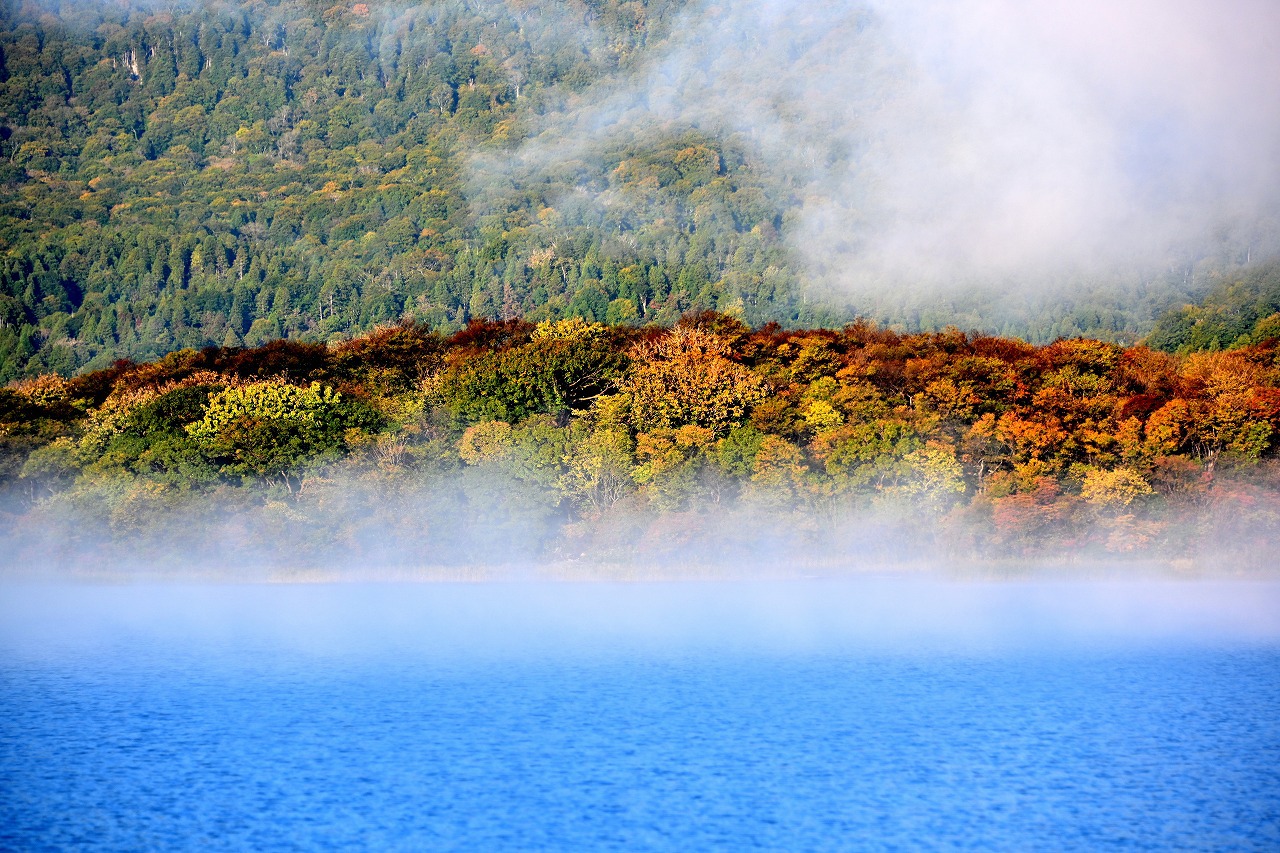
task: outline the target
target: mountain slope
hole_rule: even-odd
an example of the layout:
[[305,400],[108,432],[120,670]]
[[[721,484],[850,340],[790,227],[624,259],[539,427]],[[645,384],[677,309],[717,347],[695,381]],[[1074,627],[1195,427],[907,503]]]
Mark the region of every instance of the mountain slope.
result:
[[[405,319],[453,332],[472,319],[583,317],[594,322],[670,324],[687,312],[714,308],[751,324],[838,325],[862,314],[905,331],[936,330],[951,324],[1042,341],[1083,334],[1132,343],[1169,307],[1198,297],[1215,269],[1232,268],[1230,256],[1193,259],[1140,286],[1065,277],[1052,288],[1038,281],[980,289],[839,294],[817,288],[795,246],[804,234],[794,214],[816,187],[765,157],[750,136],[657,114],[617,134],[570,122],[635,77],[660,76],[663,45],[701,8],[678,0],[576,0],[555,4],[462,0],[405,8],[279,0],[227,5],[41,5],[8,2],[0,15],[0,382],[50,371],[64,374],[204,346],[256,346],[280,337],[327,343]],[[722,66],[759,62],[751,43],[723,45]],[[792,103],[750,105],[756,111],[803,107],[801,92]],[[866,16],[851,16],[847,36],[857,36]],[[621,96],[620,110],[644,110]]]

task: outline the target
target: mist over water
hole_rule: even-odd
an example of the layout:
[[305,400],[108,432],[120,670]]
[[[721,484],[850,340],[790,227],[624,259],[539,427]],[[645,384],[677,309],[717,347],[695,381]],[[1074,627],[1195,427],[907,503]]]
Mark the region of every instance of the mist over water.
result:
[[144,640],[157,648],[217,646],[329,657],[403,656],[407,659],[546,656],[611,657],[635,654],[1038,653],[1075,649],[1218,645],[1270,646],[1280,643],[1280,581],[1057,580],[1012,582],[956,582],[921,577],[869,576],[854,579],[633,583],[571,582],[267,584],[189,583],[59,584],[6,582],[0,589],[0,641],[11,660],[64,656],[112,659],[119,644]]
[[1179,848],[1269,849],[1280,839],[1276,716],[1280,589],[1276,584],[948,584],[883,578],[790,584],[0,585],[0,827],[0,845],[106,849],[315,847],[563,849],[687,849],[691,846],[829,849],[883,845],[1018,849]]

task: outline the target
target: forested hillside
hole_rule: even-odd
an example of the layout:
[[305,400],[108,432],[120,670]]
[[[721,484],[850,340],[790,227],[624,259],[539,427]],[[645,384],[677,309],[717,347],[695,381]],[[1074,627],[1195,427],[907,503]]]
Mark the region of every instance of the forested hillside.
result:
[[[258,344],[284,336],[324,340],[409,316],[437,327],[458,328],[469,318],[580,315],[595,320],[674,320],[690,306],[716,307],[765,301],[768,312],[794,316],[790,283],[776,233],[782,211],[735,154],[688,130],[608,152],[606,187],[640,196],[653,211],[640,231],[623,222],[580,223],[559,211],[580,180],[581,163],[566,161],[553,184],[509,195],[502,216],[473,217],[463,171],[469,155],[502,149],[522,132],[522,121],[629,60],[664,19],[669,3],[574,3],[518,8],[463,3],[433,4],[390,16],[361,4],[333,6],[288,0],[279,4],[205,5],[143,11],[100,6],[66,7],[60,17],[9,7],[0,52],[0,112],[6,123],[0,238],[5,246],[0,318],[0,379],[21,374],[32,354],[43,368],[66,371],[101,358],[154,356],[183,346]],[[588,23],[600,34],[594,45],[576,37]]]
[[[1132,342],[1164,311],[1206,288],[1205,266],[1183,265],[1122,294],[1093,282],[1075,283],[1070,297],[1044,296],[1034,285],[1016,299],[1006,290],[826,302],[811,293],[787,239],[801,187],[767,164],[746,139],[687,124],[651,123],[641,135],[562,140],[534,170],[506,161],[547,116],[573,110],[589,87],[645,63],[679,20],[680,0],[575,0],[553,4],[461,0],[400,8],[290,0],[233,4],[44,4],[7,1],[0,32],[0,381],[51,371],[67,375],[123,358],[148,359],[185,347],[256,346],[280,337],[327,343],[405,319],[452,332],[472,319],[581,317],[593,322],[670,324],[688,310],[717,309],[750,323],[837,324],[861,313],[904,329],[983,328],[1042,342],[1083,333]],[[750,45],[741,45],[741,62],[754,62]]]
[[1186,353],[1203,350],[1217,350],[1249,346],[1280,335],[1280,263],[1269,263],[1247,269],[1242,274],[1225,277],[1197,304],[1184,306],[1161,317],[1147,340],[1152,347],[1171,352]]
[[258,349],[185,350],[148,364],[123,363],[69,380],[47,375],[0,391],[0,501],[13,565],[73,564],[168,554],[232,565],[259,560],[295,568],[326,563],[491,565],[509,560],[723,558],[741,562],[830,554],[842,560],[1138,555],[1237,568],[1274,561],[1280,514],[1280,338],[1231,352],[1174,357],[1141,347],[1071,339],[1038,348],[1015,340],[958,333],[902,335],[861,322],[839,330],[749,329],[728,316],[708,313],[686,317],[674,330],[589,324],[581,320],[475,322],[449,337],[407,324],[332,347],[277,340]]

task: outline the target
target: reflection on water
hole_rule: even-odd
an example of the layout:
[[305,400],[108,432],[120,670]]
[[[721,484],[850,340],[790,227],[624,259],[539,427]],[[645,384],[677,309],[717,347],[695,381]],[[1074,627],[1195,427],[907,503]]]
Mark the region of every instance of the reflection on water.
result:
[[275,586],[6,586],[0,594],[0,847],[183,848],[736,848],[843,849],[866,846],[1091,849],[1103,846],[1276,849],[1280,831],[1280,584],[949,584],[868,578],[861,581],[775,584]]

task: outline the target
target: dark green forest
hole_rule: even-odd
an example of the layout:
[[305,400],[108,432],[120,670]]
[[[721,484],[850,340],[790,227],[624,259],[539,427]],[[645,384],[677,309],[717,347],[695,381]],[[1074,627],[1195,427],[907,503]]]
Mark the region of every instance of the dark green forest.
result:
[[1097,282],[1075,282],[1071,298],[974,292],[833,304],[814,297],[785,238],[800,189],[759,159],[742,139],[694,126],[655,125],[643,134],[566,148],[537,170],[478,168],[477,163],[509,157],[548,115],[574,110],[588,88],[637,66],[662,45],[684,4],[678,0],[576,0],[555,4],[461,0],[400,9],[291,0],[234,4],[41,4],[6,1],[0,14],[0,380],[107,367],[117,358],[150,359],[182,348],[257,346],[281,337],[326,344],[406,320],[451,333],[473,320],[582,318],[591,322],[670,325],[686,312],[713,309],[752,324],[837,325],[863,314],[907,333],[960,325],[1042,342],[1082,334],[1132,344],[1166,311],[1195,300],[1216,282],[1214,264],[1189,262],[1121,294]]
[[1168,352],[1187,353],[1206,350],[1214,351],[1249,346],[1280,335],[1280,264],[1271,263],[1253,267],[1236,276],[1224,278],[1197,304],[1189,304],[1162,316],[1148,338],[1149,345]]
[[[690,307],[726,307],[736,299],[745,315],[798,316],[784,252],[776,238],[782,211],[737,154],[689,129],[604,153],[603,186],[644,197],[645,222],[578,221],[555,206],[584,179],[585,164],[567,160],[549,184],[509,193],[502,214],[474,217],[463,172],[468,155],[507,148],[530,118],[631,59],[669,14],[671,3],[567,4],[557,11],[443,3],[390,17],[363,6],[286,3],[142,10],[102,7],[53,15],[9,6],[0,48],[0,114],[5,115],[0,238],[5,245],[0,313],[0,379],[46,369],[62,372],[201,345],[258,345],[281,336],[325,341],[409,316],[437,328],[459,328],[470,318],[582,316],[594,320],[672,322]],[[603,36],[595,46],[556,35],[565,22],[577,29],[591,22]]]

